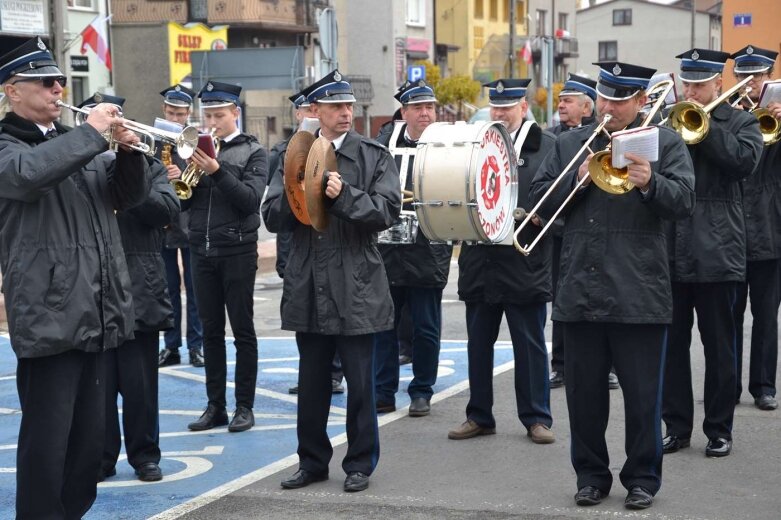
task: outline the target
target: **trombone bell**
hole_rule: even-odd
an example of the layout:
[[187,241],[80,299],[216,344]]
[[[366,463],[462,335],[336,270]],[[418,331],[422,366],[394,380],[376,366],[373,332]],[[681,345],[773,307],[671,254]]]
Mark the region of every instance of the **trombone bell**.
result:
[[589,174],[594,184],[605,192],[612,194],[624,194],[636,187],[628,179],[628,170],[626,167],[622,168],[616,168],[612,166],[612,155],[610,151],[604,150],[597,153],[589,163]]
[[709,130],[709,119],[708,115],[701,106],[693,102],[687,101],[682,101],[673,106],[669,114],[668,121],[670,125],[682,138],[687,145],[693,145],[703,141]]
[[751,112],[759,121],[760,130],[763,138],[763,145],[768,146],[774,144],[781,139],[781,124],[770,112],[767,108],[754,108]]

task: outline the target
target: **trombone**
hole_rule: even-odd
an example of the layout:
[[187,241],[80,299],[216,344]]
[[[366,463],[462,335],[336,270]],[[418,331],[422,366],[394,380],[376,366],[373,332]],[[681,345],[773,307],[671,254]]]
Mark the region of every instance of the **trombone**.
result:
[[[156,149],[155,139],[159,138],[165,143],[169,143],[176,146],[178,155],[184,159],[189,158],[193,153],[198,143],[198,132],[196,128],[191,126],[186,127],[179,133],[159,129],[129,120],[125,120],[120,126],[137,134],[141,142],[136,144],[123,143],[116,140],[113,136],[113,127],[103,134],[108,141],[110,150],[117,151],[119,145],[123,144],[134,150],[154,157]],[[56,100],[55,105],[59,107],[68,109],[74,112],[88,116],[91,110],[87,108],[81,108]]]
[[[636,187],[628,179],[628,171],[626,167],[618,168],[612,167],[612,156],[609,143],[605,150],[596,153],[589,163],[589,173],[596,186],[610,194],[624,194]],[[663,90],[639,127],[649,126],[657,113],[662,107],[668,94],[675,86],[674,80],[664,80],[655,84],[648,90],[646,95],[650,97],[659,90]]]
[[699,143],[707,136],[709,129],[709,114],[723,102],[740,89],[754,77],[750,75],[726,91],[716,99],[704,107],[695,102],[689,101],[682,101],[673,105],[666,121],[683,139],[687,145],[693,145]]
[[[527,257],[539,241],[547,231],[564,208],[583,185],[589,176],[588,174],[578,181],[575,187],[531,243],[522,247],[518,240],[520,233],[529,223],[546,200],[554,191],[564,176],[587,149],[593,140],[603,131],[606,124],[611,120],[612,116],[607,113],[588,139],[576,153],[568,164],[556,178],[548,189],[538,202],[530,211],[525,213],[525,218],[514,232],[513,243],[516,249]],[[523,216],[524,212],[520,211],[519,217]]]
[[751,87],[747,87],[736,99],[731,105],[734,108],[739,108],[740,103],[745,100],[749,105],[749,112],[758,119],[761,133],[763,138],[763,145],[769,146],[778,142],[781,138],[781,124],[772,114],[767,108],[761,108],[756,105],[750,97]]

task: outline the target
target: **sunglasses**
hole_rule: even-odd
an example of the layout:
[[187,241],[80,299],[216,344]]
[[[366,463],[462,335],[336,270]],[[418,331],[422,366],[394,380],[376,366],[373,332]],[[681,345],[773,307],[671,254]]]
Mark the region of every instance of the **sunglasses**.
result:
[[12,83],[13,86],[18,83],[27,82],[36,82],[40,81],[45,89],[52,88],[56,81],[63,89],[67,83],[67,78],[63,76],[57,77],[46,77],[26,78],[18,80]]

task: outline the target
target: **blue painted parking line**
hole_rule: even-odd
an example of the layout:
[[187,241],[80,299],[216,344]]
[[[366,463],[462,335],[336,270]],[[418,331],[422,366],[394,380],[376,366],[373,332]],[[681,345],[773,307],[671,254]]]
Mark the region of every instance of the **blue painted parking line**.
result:
[[[182,365],[161,369],[159,379],[161,466],[165,478],[160,482],[146,483],[138,481],[123,454],[117,465],[117,475],[99,484],[97,501],[85,518],[92,519],[171,518],[284,468],[296,462],[296,396],[288,394],[288,388],[297,381],[298,354],[294,339],[289,338],[260,338],[259,343],[259,367],[255,406],[256,426],[247,432],[229,433],[225,427],[202,432],[190,432],[185,425],[199,417],[206,402],[203,369]],[[16,362],[7,337],[0,337],[0,518],[13,518],[15,487],[15,457],[20,415],[15,378]],[[442,345],[438,378],[433,403],[467,387],[467,358],[465,341],[444,341]],[[334,443],[344,442],[346,403],[346,394],[333,395],[328,432]],[[396,398],[399,411],[379,417],[381,425],[407,415],[403,408],[410,404],[405,385],[412,377],[411,365],[404,365],[401,370],[402,387]],[[502,371],[512,367],[512,350],[508,342],[499,342],[496,349],[494,364]],[[228,406],[232,412],[235,351],[230,342],[228,350]]]

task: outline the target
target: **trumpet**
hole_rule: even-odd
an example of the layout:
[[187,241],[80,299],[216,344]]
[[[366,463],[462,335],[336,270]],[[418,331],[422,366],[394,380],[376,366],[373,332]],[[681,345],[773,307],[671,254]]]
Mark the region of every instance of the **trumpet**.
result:
[[[590,176],[586,175],[577,182],[574,188],[542,229],[531,243],[523,246],[519,243],[518,238],[521,232],[529,223],[543,204],[555,190],[560,182],[584,152],[589,149],[590,144],[599,134],[603,132],[606,125],[613,117],[609,114],[605,114],[602,120],[594,130],[591,135],[557,177],[539,201],[530,211],[526,212],[525,217],[514,233],[513,239],[513,243],[516,249],[524,255],[528,256],[569,202]],[[523,213],[519,212],[517,216],[522,217]]]
[[[182,200],[191,199],[193,190],[199,183],[201,179],[206,173],[203,169],[199,168],[194,162],[190,162],[182,173],[179,179],[174,179],[169,182],[173,187],[178,198]],[[217,129],[213,128],[210,133],[213,140],[214,140],[215,152],[219,154],[219,140],[217,140],[215,134]]]
[[675,104],[671,109],[667,119],[665,120],[683,139],[687,145],[693,145],[699,143],[707,136],[709,129],[709,114],[717,107],[726,100],[733,94],[738,91],[752,79],[754,75],[750,75],[726,91],[716,99],[704,107],[695,102],[689,101],[682,101]]
[[739,108],[740,103],[744,101],[748,102],[750,108],[749,112],[758,119],[761,133],[763,138],[763,145],[769,146],[778,142],[781,137],[781,124],[772,114],[767,108],[761,108],[756,105],[750,97],[751,87],[747,87],[736,99],[731,105],[733,108]]
[[[589,173],[595,185],[604,191],[613,194],[624,194],[636,187],[628,179],[628,168],[616,168],[612,166],[612,155],[610,151],[610,143],[606,149],[595,154],[589,163]],[[639,127],[647,127],[662,107],[669,92],[675,87],[674,80],[665,80],[657,83],[650,88],[647,93],[649,97],[657,91],[662,90],[651,109]]]
[[[108,141],[110,150],[117,151],[119,145],[124,145],[134,150],[154,157],[156,150],[155,138],[159,139],[165,143],[169,143],[176,146],[178,155],[184,159],[190,158],[198,142],[198,132],[196,128],[191,126],[186,127],[179,133],[162,130],[126,119],[120,126],[137,134],[141,142],[133,144],[120,142],[113,137],[113,127],[104,132],[104,137]],[[81,108],[56,100],[55,105],[83,115],[87,117],[92,109],[86,108]]]

